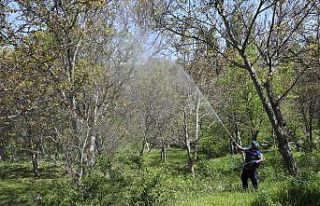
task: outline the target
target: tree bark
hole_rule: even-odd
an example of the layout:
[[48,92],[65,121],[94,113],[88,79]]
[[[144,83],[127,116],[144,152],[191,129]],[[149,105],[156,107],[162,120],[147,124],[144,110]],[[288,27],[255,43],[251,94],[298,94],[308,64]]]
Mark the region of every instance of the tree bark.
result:
[[[239,128],[238,127],[238,123],[235,123],[235,131],[236,135],[235,138],[236,136],[236,140],[240,146],[241,144],[242,146],[242,142]],[[241,152],[240,150],[243,162],[245,161],[245,154],[242,150]]]
[[40,171],[38,161],[38,154],[36,150],[37,150],[37,149],[33,142],[31,134],[31,129],[28,129],[27,134],[28,142],[30,151],[29,149],[29,151],[32,163],[33,169],[33,170],[35,177],[39,177],[40,175]]
[[308,133],[309,139],[309,150],[312,151],[313,149],[313,120],[314,108],[315,100],[314,102],[313,98],[309,104],[309,119],[308,123],[309,123],[308,129],[309,129]]
[[195,162],[194,158],[192,154],[191,144],[189,134],[189,128],[187,116],[188,115],[186,111],[184,109],[184,122],[185,144],[187,152],[187,156],[188,160],[187,163],[187,167],[188,171],[192,174],[193,178],[195,175],[194,166]]
[[161,160],[162,162],[166,162],[166,148],[164,138],[163,136],[161,139]]
[[96,94],[95,99],[95,104],[93,114],[93,121],[91,129],[90,145],[89,148],[89,164],[90,166],[94,165],[96,158],[96,153],[97,149],[96,147],[97,131],[97,127],[96,129],[98,118],[98,94]]
[[35,175],[35,177],[39,177],[40,176],[40,172],[38,162],[38,154],[36,152],[32,152],[32,159],[33,171]]
[[5,159],[4,145],[3,141],[1,141],[0,144],[0,161],[5,161],[6,157]]
[[203,99],[199,98],[197,102],[196,111],[196,126],[195,124],[196,129],[195,133],[194,148],[194,156],[193,154],[194,163],[197,159],[198,151],[198,147],[200,143],[200,139],[201,125],[200,110],[201,104],[201,100]]
[[145,151],[150,151],[149,144],[147,138],[147,137],[148,136],[144,135],[142,143],[142,146],[140,152],[141,157],[143,155]]
[[89,164],[90,166],[94,165],[96,157],[96,135],[95,131],[93,135],[92,133],[90,140],[89,155]]
[[262,104],[264,109],[268,116],[270,122],[277,138],[279,149],[289,173],[294,176],[298,176],[299,170],[288,143],[288,139],[290,138],[289,132],[284,126],[284,122],[282,116],[281,110],[280,110],[279,106],[273,108],[271,102],[276,102],[272,94],[268,94],[268,99],[264,93],[264,89],[258,78],[257,73],[247,60],[246,61],[247,69],[253,82]]
[[188,160],[187,164],[188,168],[188,170],[192,175],[194,178],[195,174],[194,168],[195,162],[195,160],[192,154],[191,150],[191,146],[190,141],[186,139],[186,143],[185,141],[187,152]]
[[273,148],[276,149],[277,149],[276,138],[275,131],[274,133],[274,128],[272,128],[272,134],[273,144]]

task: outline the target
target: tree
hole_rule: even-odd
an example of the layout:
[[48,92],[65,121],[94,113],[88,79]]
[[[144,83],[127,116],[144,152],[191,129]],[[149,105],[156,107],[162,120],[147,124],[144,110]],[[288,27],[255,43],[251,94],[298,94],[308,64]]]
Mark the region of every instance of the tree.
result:
[[[43,119],[28,116],[23,114],[34,112],[41,117],[37,112],[40,108],[53,120],[60,120],[53,124],[53,128],[44,136],[49,137],[60,148],[66,162],[66,169],[76,182],[80,183],[86,169],[95,163],[96,155],[104,148],[98,148],[105,137],[102,125],[112,117],[112,112],[116,106],[115,101],[133,66],[133,59],[135,52],[128,36],[123,34],[127,31],[127,25],[121,24],[116,15],[106,15],[119,12],[126,4],[87,0],[87,1],[8,1],[6,6],[1,3],[1,7],[5,7],[5,17],[11,21],[17,20],[18,26],[5,21],[5,29],[1,34],[1,46],[9,44],[13,46],[1,48],[1,54],[13,53],[11,58],[8,54],[7,62],[3,62],[9,72],[3,75],[8,78],[5,84],[6,93],[14,94],[5,99],[8,104],[5,109],[6,114],[5,118],[12,117],[12,110],[15,116],[27,116],[26,121],[35,127],[27,131],[28,137],[35,136],[40,129],[39,125]],[[23,108],[18,108],[17,113],[14,109],[20,106],[13,97],[21,98]],[[15,88],[15,82],[21,81],[20,87]],[[29,129],[27,123],[23,128]],[[30,142],[30,148],[35,141]]]
[[[182,42],[186,39],[192,39],[196,40],[197,44],[203,44],[214,51],[228,62],[236,66],[237,69],[243,69],[249,74],[258,96],[271,125],[277,137],[280,152],[290,174],[294,175],[298,175],[298,168],[292,154],[288,144],[290,137],[290,133],[286,127],[284,117],[280,105],[306,69],[310,67],[308,62],[303,62],[300,66],[298,75],[292,78],[291,84],[281,93],[276,93],[274,78],[284,70],[283,63],[288,61],[297,62],[302,61],[301,54],[304,54],[305,50],[294,51],[293,46],[293,42],[300,42],[301,31],[309,26],[315,6],[315,2],[305,1],[294,2],[288,1],[217,1],[200,2],[190,1],[171,1],[167,2],[157,1],[149,1],[149,11],[155,27],[160,31],[168,31],[178,37]],[[236,18],[242,24],[232,24]],[[213,45],[212,39],[217,39],[219,43]]]
[[319,61],[318,56],[319,58],[319,47],[320,43],[319,38],[319,34],[316,36],[318,39],[310,37],[306,46],[306,47],[310,48],[308,53],[305,56],[306,60],[311,62],[314,66],[313,68],[309,68],[305,73],[299,80],[297,83],[297,87],[294,90],[294,106],[296,106],[298,113],[302,120],[304,127],[304,134],[306,137],[305,141],[305,145],[307,150],[312,151],[314,147],[314,129],[315,121],[318,115],[319,101],[319,76],[320,78],[318,67],[317,65]]

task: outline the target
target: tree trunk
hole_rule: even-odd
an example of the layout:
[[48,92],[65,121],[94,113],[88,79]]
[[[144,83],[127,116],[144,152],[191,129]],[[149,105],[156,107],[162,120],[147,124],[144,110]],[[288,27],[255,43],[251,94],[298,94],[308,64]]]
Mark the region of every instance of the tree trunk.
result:
[[32,152],[32,159],[33,171],[36,177],[39,177],[40,176],[40,172],[38,162],[38,154],[36,152]]
[[191,144],[189,134],[189,130],[187,116],[186,111],[184,111],[184,126],[185,140],[185,144],[187,152],[187,156],[188,160],[187,163],[187,167],[188,171],[192,174],[193,178],[195,175],[194,167],[195,161],[191,151]]
[[274,128],[272,128],[272,134],[273,144],[273,148],[276,149],[277,149],[276,138],[275,131],[274,133]]
[[201,100],[203,99],[199,98],[197,102],[196,111],[196,126],[195,124],[196,129],[195,133],[194,148],[193,156],[194,162],[197,161],[198,147],[200,143],[200,139],[201,125],[200,112]]
[[140,152],[141,157],[147,149],[148,152],[150,150],[149,145],[147,139],[148,138],[144,135],[142,143],[142,146]]
[[0,161],[4,161],[6,158],[5,159],[4,145],[3,141],[1,141],[0,144]]
[[96,153],[97,149],[96,147],[97,131],[97,127],[96,129],[98,118],[98,94],[96,94],[95,97],[95,102],[93,114],[93,121],[91,129],[90,145],[89,148],[89,165],[94,165],[96,157]]
[[162,162],[166,162],[166,150],[164,138],[162,136],[161,141],[161,160]]
[[194,164],[195,166],[195,160],[192,154],[191,149],[191,145],[189,140],[186,140],[186,145],[188,160],[187,164],[188,168],[188,171],[193,175],[191,176],[195,177]]
[[194,158],[190,158],[192,159],[189,159],[188,164],[188,171],[191,173],[192,177],[195,177],[195,171],[194,170],[195,162]]
[[313,149],[313,120],[314,106],[314,102],[312,99],[311,102],[309,104],[309,119],[308,123],[309,123],[308,129],[309,129],[308,133],[309,139],[309,150],[312,151]]
[[95,155],[96,153],[96,136],[95,131],[93,135],[92,133],[90,140],[89,155],[89,164],[90,166],[94,165],[96,157]]
[[31,134],[31,129],[28,129],[27,135],[30,153],[31,160],[32,162],[33,170],[35,177],[39,177],[40,176],[40,172],[39,168],[38,159],[37,147],[35,146],[34,145]]
[[[236,134],[236,141],[237,141],[239,145],[242,145],[242,139],[241,141],[240,131],[238,127],[238,126],[237,122],[235,125],[236,132],[235,130]],[[243,162],[245,161],[245,154],[242,150],[241,153],[241,154]]]
[[291,151],[288,142],[289,137],[290,139],[289,131],[285,129],[283,119],[278,119],[283,117],[280,109],[278,105],[277,108],[273,108],[271,104],[271,102],[276,102],[275,99],[271,99],[271,98],[275,98],[270,94],[268,96],[268,100],[264,92],[264,89],[259,80],[256,72],[253,67],[252,67],[248,61],[246,61],[247,68],[248,70],[257,92],[264,109],[268,116],[270,122],[275,133],[276,134],[279,148],[279,150],[282,156],[286,166],[288,170],[291,175],[296,176],[298,175],[299,171],[298,167],[295,161]]
[[10,151],[10,154],[9,158],[10,162],[15,162],[17,159],[17,150],[15,146],[13,144]]

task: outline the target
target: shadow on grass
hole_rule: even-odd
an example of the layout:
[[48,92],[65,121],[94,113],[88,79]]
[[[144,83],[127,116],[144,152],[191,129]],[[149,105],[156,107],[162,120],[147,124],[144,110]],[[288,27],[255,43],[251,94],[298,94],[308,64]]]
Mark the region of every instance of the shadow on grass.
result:
[[[34,176],[31,165],[29,165],[26,163],[0,163],[0,179],[5,180],[11,179],[28,178],[33,178]],[[36,177],[38,178],[45,179],[53,179],[57,178],[61,176],[61,173],[57,167],[53,165],[41,165],[40,168],[40,177]]]
[[28,199],[30,195],[31,197],[31,184],[24,182],[17,181],[13,180],[8,180],[10,181],[2,181],[0,184],[0,204],[2,205],[30,205],[30,203],[28,204]]
[[3,179],[11,179],[24,178],[33,177],[33,173],[32,172],[31,167],[25,164],[9,163],[1,163],[0,166],[0,178]]
[[23,162],[19,163],[1,162],[0,165],[0,205],[37,205],[37,197],[38,192],[42,190],[43,185],[52,180],[58,178],[63,177],[63,175],[60,168],[53,165],[49,165],[45,163],[40,165],[40,177],[35,178],[32,171],[32,167],[30,163]]

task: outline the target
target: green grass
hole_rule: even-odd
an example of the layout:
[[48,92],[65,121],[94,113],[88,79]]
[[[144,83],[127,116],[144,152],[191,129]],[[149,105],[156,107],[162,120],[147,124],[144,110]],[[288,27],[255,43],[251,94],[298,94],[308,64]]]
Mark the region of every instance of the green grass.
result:
[[257,193],[253,192],[244,192],[241,187],[239,178],[241,169],[241,158],[238,154],[232,158],[229,156],[207,160],[201,160],[196,166],[196,178],[194,179],[183,170],[183,167],[186,163],[186,155],[184,150],[170,150],[167,154],[167,162],[165,163],[159,164],[160,160],[160,155],[157,151],[148,154],[147,161],[153,167],[161,165],[164,165],[171,170],[171,174],[176,174],[173,176],[168,178],[164,184],[174,192],[176,197],[176,201],[172,201],[171,205],[191,205],[189,206],[198,205],[250,205],[257,196]]
[[[124,184],[125,188],[118,187],[119,192],[128,195],[135,194],[140,195],[145,193],[154,198],[161,197],[169,197],[165,205],[180,206],[235,205],[262,205],[266,206],[271,205],[297,205],[311,197],[315,199],[310,205],[317,205],[312,203],[320,199],[320,192],[319,194],[320,182],[319,164],[320,157],[319,153],[307,155],[300,153],[295,153],[298,163],[301,168],[303,174],[298,181],[295,179],[287,176],[280,160],[280,155],[276,152],[265,153],[266,160],[259,169],[260,177],[260,187],[258,191],[243,191],[240,178],[241,168],[241,155],[236,155],[232,158],[228,156],[211,159],[206,159],[200,156],[195,168],[196,174],[195,179],[186,171],[186,162],[187,158],[184,150],[176,149],[168,150],[166,163],[160,162],[160,152],[155,150],[147,154],[144,159],[143,176],[138,176],[142,169],[138,170],[130,160],[130,154],[126,163],[117,162],[119,168],[115,170],[120,175],[118,179],[116,177],[116,184]],[[64,189],[64,183],[61,181],[66,179],[61,168],[43,162],[40,164],[41,170],[41,176],[35,179],[32,172],[31,164],[26,162],[16,163],[12,163],[0,162],[0,205],[37,205],[39,197],[53,197],[51,205],[55,205],[56,198],[61,199],[68,198],[68,191],[79,192],[79,191]],[[94,182],[87,182],[97,186],[101,185],[99,174]],[[148,188],[148,184],[153,185],[153,179],[159,175],[161,181]],[[91,199],[84,202],[78,202],[77,205],[97,205],[94,203],[90,203]],[[141,178],[134,181],[136,182],[132,186],[129,181],[121,178]],[[292,199],[297,194],[301,194],[299,202],[295,203]],[[78,199],[78,194],[72,194],[71,202]],[[105,190],[108,195],[113,188],[109,192],[108,185]],[[107,177],[103,184],[110,182]],[[140,180],[144,180],[146,184],[139,183]],[[300,184],[300,179],[307,183]],[[127,191],[130,187],[134,193]],[[98,189],[100,193],[104,195],[103,191]],[[55,182],[61,184],[50,184]],[[39,201],[39,205],[44,203]],[[130,183],[127,186],[125,182]],[[136,205],[142,205],[142,202]],[[117,181],[124,181],[123,183]]]
[[[287,176],[282,164],[280,155],[276,152],[269,152],[265,154],[266,160],[259,169],[260,179],[260,189],[257,191],[249,190],[249,192],[244,192],[241,186],[240,174],[241,174],[241,155],[236,155],[232,158],[229,156],[206,160],[205,159],[203,164],[198,162],[196,169],[197,176],[196,179],[192,180],[196,186],[194,190],[184,191],[186,187],[182,188],[175,186],[172,190],[176,192],[177,199],[171,205],[184,206],[219,205],[256,205],[258,199],[262,197],[267,200],[266,205],[279,204],[273,202],[272,198],[283,191],[287,191],[288,185],[290,181],[294,181],[294,179]],[[314,155],[306,161],[299,152],[294,154],[301,166],[301,170],[310,174],[314,171],[319,171],[318,168],[319,163],[315,160],[319,160],[319,155]],[[166,165],[171,165],[171,169],[176,164],[183,164],[187,160],[184,151],[172,150],[168,152]],[[183,176],[176,176],[174,180],[171,180],[171,184],[179,185],[183,185]],[[156,152],[147,157],[157,161],[160,161],[159,155]],[[191,183],[189,186],[194,187]],[[205,177],[200,176],[205,174]]]
[[38,178],[34,178],[34,174],[32,173],[32,169],[31,164],[25,162],[17,163],[13,163],[1,162],[0,165],[0,205],[32,205],[36,204],[35,200],[40,197],[38,197],[37,193],[40,192],[42,187],[46,184],[52,181],[52,180],[61,176],[61,171],[54,166],[44,163],[40,163],[41,172],[41,176]]
[[222,206],[226,205],[227,206],[246,206],[250,205],[257,196],[255,193],[249,192],[221,192],[219,193],[215,193],[208,195],[198,197],[196,196],[189,199],[176,202],[175,205],[180,206],[178,205],[191,206],[202,206],[217,205]]
[[14,179],[8,180],[1,180],[0,183],[0,201],[1,205],[24,205],[27,203],[28,199],[28,192],[30,191],[31,185],[30,180],[25,178],[21,178],[23,179],[15,180]]

